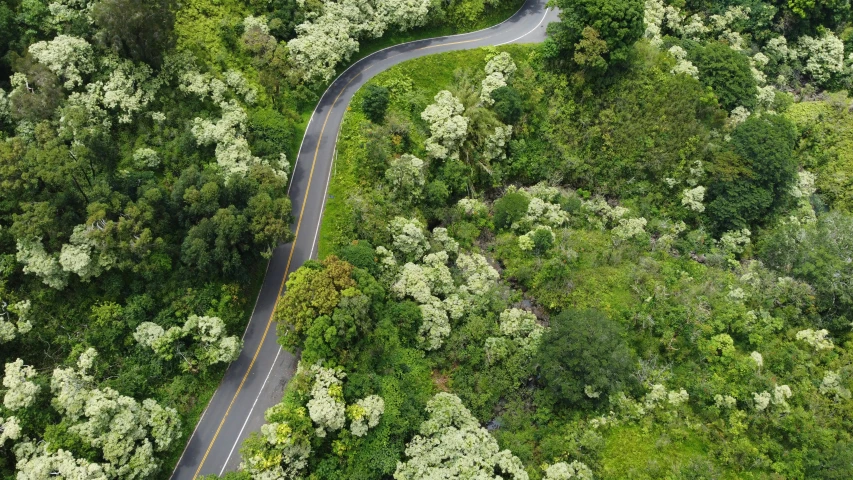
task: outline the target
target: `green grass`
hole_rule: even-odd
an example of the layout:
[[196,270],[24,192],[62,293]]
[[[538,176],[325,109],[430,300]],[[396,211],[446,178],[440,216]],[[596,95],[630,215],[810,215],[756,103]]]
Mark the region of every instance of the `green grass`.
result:
[[[404,79],[412,84],[413,91],[420,91],[429,99],[452,83],[456,71],[463,68],[481,72],[486,64],[485,55],[489,47],[443,53],[417,58],[399,64],[377,75],[355,94],[343,119],[337,150],[337,155],[331,178],[319,239],[318,255],[321,259],[333,252],[336,247],[354,240],[348,233],[351,229],[351,210],[345,201],[348,195],[358,190],[363,179],[359,177],[359,159],[365,155],[365,139],[362,133],[363,126],[368,123],[361,110],[363,92],[368,85],[380,85],[396,79]],[[500,47],[497,51],[509,51],[516,59],[528,55],[534,47],[528,45],[508,45]],[[403,106],[396,102],[392,91],[390,112]]]
[[[707,457],[705,446],[701,439],[693,433],[682,430],[677,435],[663,431],[659,428],[647,429],[634,425],[614,428],[605,433],[605,446],[601,453],[602,462],[601,478],[612,479],[685,478],[675,475],[680,470],[703,470],[699,465],[699,460]],[[732,478],[727,475],[719,478]]]

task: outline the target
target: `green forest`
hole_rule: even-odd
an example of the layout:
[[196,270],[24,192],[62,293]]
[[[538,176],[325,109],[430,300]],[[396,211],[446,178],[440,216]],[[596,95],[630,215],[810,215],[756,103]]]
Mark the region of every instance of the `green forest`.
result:
[[205,406],[242,345],[241,340],[272,247],[292,239],[288,177],[311,112],[333,76],[362,55],[401,41],[472,30],[499,22],[517,10],[520,1],[413,1],[397,8],[392,0],[326,2],[319,0],[5,0],[0,3],[0,367],[0,479],[149,479],[168,478]]
[[[853,479],[853,97],[853,13],[848,0],[551,0],[561,13],[545,43],[492,47],[431,55],[402,63],[377,75],[354,96],[341,129],[316,260],[290,274],[275,312],[279,343],[302,358],[281,402],[265,412],[265,424],[241,446],[241,468],[222,477],[229,480],[436,479]],[[17,479],[167,479],[202,411],[242,345],[240,341],[273,246],[292,240],[288,179],[308,119],[328,83],[355,59],[391,44],[491,26],[512,14],[522,2],[493,0],[151,0],[11,0],[0,5],[0,365],[4,365],[0,412],[0,478]]]

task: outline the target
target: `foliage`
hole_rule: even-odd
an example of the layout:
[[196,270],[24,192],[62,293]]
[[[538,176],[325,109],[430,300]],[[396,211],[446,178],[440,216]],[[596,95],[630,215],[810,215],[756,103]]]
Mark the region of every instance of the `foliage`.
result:
[[367,117],[375,123],[383,123],[389,102],[389,92],[387,88],[373,85],[366,89],[362,103],[362,109]]
[[736,127],[732,133],[731,150],[718,154],[712,168],[713,180],[709,187],[706,214],[718,232],[751,227],[786,202],[788,194],[795,181],[797,168],[793,153],[796,138],[794,126],[783,117],[767,115],[760,118],[750,118]]
[[703,85],[712,89],[725,109],[730,111],[737,107],[742,106],[750,110],[755,107],[755,99],[757,92],[756,80],[753,76],[748,59],[737,51],[720,42],[710,42],[705,45],[690,49],[688,59],[698,68],[698,78]]
[[636,0],[605,1],[601,0],[563,1],[555,2],[560,11],[561,22],[549,26],[554,41],[580,68],[590,68],[594,70],[604,70],[609,65],[626,61],[634,43],[641,38],[643,31],[643,2]]
[[573,405],[582,405],[604,400],[630,385],[630,376],[633,366],[633,355],[622,338],[624,330],[619,324],[599,311],[566,311],[553,318],[551,328],[543,335],[536,360],[540,367],[543,381],[558,401]]
[[394,476],[395,480],[445,478],[492,477],[500,472],[509,479],[522,480],[529,478],[520,461],[507,450],[500,451],[497,442],[477,422],[456,396],[446,393],[439,393],[428,402],[426,408],[431,417],[420,426],[420,435],[415,436],[406,448],[407,461],[399,464]]

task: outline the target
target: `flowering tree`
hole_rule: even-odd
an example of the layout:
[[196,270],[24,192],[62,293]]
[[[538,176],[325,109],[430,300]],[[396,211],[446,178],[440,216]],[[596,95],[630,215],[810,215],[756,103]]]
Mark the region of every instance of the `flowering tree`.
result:
[[30,380],[36,376],[36,370],[31,366],[24,366],[23,360],[17,359],[15,362],[5,364],[5,373],[3,379],[3,386],[8,389],[4,397],[4,406],[11,411],[17,410],[31,406],[35,401],[36,397],[40,390],[39,386]]
[[461,102],[448,91],[444,90],[434,96],[435,103],[431,104],[422,112],[421,116],[429,125],[431,136],[427,139],[425,147],[430,156],[439,160],[460,158],[458,150],[467,135],[469,119],[463,115],[464,108]]
[[0,343],[8,342],[16,338],[18,334],[24,334],[29,332],[32,328],[32,323],[28,320],[31,303],[29,300],[20,301],[10,305],[6,302],[0,299]]
[[53,72],[66,80],[64,84],[65,88],[72,89],[83,84],[82,75],[93,72],[94,68],[92,47],[87,41],[81,38],[67,35],[60,35],[48,42],[38,42],[30,46],[29,51],[39,62],[47,67]]
[[408,444],[405,452],[408,459],[398,465],[394,476],[395,480],[414,480],[458,478],[501,478],[509,480],[527,480],[528,476],[520,460],[508,450],[500,450],[496,440],[484,429],[456,395],[442,392],[437,394],[428,402],[426,407],[429,417],[420,427],[420,434],[415,436]]
[[184,360],[183,366],[185,370],[194,372],[214,364],[222,362],[231,362],[238,356],[243,343],[237,336],[227,336],[224,322],[217,317],[191,315],[182,326],[165,330],[160,326],[151,322],[144,322],[138,326],[134,334],[136,341],[144,347],[150,348],[161,358],[165,360],[171,360],[177,355]]

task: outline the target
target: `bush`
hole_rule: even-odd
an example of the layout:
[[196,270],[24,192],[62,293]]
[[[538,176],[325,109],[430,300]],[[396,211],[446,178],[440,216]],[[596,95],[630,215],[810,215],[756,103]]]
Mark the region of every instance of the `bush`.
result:
[[562,50],[567,52],[577,60],[576,53],[580,52],[584,56],[588,54],[584,47],[585,43],[584,31],[595,31],[597,41],[606,43],[605,52],[600,56],[609,64],[627,60],[634,44],[642,37],[644,30],[643,18],[644,12],[644,2],[640,0],[557,0],[555,5],[561,9],[560,17],[561,22],[549,27],[555,41]]
[[724,108],[729,111],[739,106],[743,106],[750,110],[754,108],[756,104],[757,86],[750,67],[747,57],[737,52],[728,46],[719,42],[710,42],[703,46],[694,47],[689,50],[689,59],[698,68],[700,82],[714,91]]
[[571,405],[587,405],[605,400],[609,395],[621,390],[629,384],[634,366],[633,354],[623,340],[624,330],[620,324],[598,310],[568,310],[552,318],[550,329],[543,335],[536,359],[542,380],[558,402]]
[[498,117],[503,123],[510,124],[515,124],[520,119],[522,112],[522,101],[517,90],[510,86],[504,86],[493,91],[491,95],[495,102],[493,108]]
[[496,229],[507,229],[515,222],[524,217],[527,212],[529,200],[526,196],[518,192],[511,192],[506,194],[494,203],[494,224]]
[[294,137],[295,129],[293,121],[272,108],[249,110],[248,124],[249,128],[249,139],[254,154],[262,157],[270,155],[277,155],[284,150]]
[[375,123],[382,123],[383,121],[390,101],[389,90],[385,87],[373,85],[369,85],[365,92],[362,103],[362,109],[366,117]]
[[707,216],[718,233],[741,228],[748,228],[756,224],[784,204],[789,197],[788,193],[797,175],[797,164],[793,154],[796,138],[795,128],[790,121],[778,115],[765,115],[761,117],[751,117],[737,127],[732,134],[729,150],[718,154],[711,168],[712,181],[709,191],[709,202],[706,209]]

